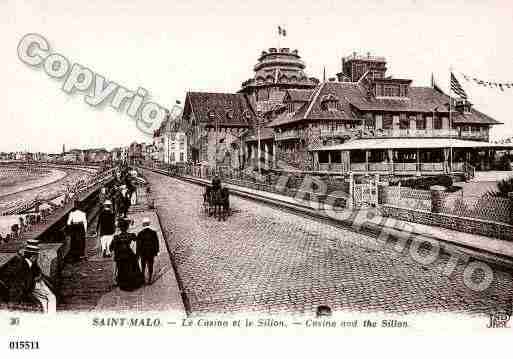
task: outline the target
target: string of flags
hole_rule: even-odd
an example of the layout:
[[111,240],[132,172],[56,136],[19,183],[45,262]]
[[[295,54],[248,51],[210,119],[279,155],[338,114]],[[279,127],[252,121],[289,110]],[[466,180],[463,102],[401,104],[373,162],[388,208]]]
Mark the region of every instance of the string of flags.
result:
[[469,76],[465,74],[461,73],[464,79],[468,82],[472,82],[480,86],[494,88],[498,88],[502,91],[505,91],[505,89],[513,89],[513,82],[496,82],[486,81],[473,77]]

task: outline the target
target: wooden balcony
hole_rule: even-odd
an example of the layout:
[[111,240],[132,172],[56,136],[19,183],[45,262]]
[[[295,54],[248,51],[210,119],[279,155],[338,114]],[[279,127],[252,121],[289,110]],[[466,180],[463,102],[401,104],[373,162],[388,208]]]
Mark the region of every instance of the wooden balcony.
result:
[[362,133],[362,138],[374,138],[378,137],[389,138],[452,138],[457,138],[459,134],[457,129],[376,129],[371,131],[367,130]]
[[355,136],[360,132],[356,129],[350,129],[343,128],[339,129],[333,129],[335,130],[327,129],[321,129],[320,133],[320,137],[322,138],[343,137],[351,137]]
[[489,142],[489,134],[486,132],[477,131],[479,132],[463,131],[461,131],[459,136],[461,139],[476,140]]
[[275,140],[277,141],[293,139],[298,139],[299,137],[299,131],[295,130],[288,130],[290,131],[276,132],[274,134]]

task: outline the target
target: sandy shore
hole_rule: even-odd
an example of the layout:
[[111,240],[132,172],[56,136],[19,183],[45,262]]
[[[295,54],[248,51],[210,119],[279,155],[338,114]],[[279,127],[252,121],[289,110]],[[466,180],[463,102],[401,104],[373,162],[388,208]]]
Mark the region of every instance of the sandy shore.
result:
[[0,198],[9,195],[28,190],[34,188],[50,184],[57,181],[62,179],[67,176],[67,172],[62,170],[51,168],[47,168],[47,173],[39,177],[25,180],[5,186],[0,186]]
[[19,183],[19,186],[14,186],[10,189],[6,189],[2,188],[0,196],[0,212],[20,205],[37,197],[42,198],[52,197],[64,192],[68,186],[74,185],[77,181],[91,177],[92,173],[86,170],[76,169],[60,169],[48,168],[49,174],[36,179]]

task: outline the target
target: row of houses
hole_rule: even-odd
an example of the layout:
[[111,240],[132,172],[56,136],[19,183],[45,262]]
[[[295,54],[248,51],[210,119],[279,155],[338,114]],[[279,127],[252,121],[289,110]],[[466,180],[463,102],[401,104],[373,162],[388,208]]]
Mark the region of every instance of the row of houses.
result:
[[111,155],[107,150],[103,148],[97,149],[74,149],[67,151],[63,150],[63,152],[57,154],[53,153],[35,152],[36,153],[22,151],[16,152],[4,152],[0,153],[0,160],[5,161],[22,161],[27,162],[31,161],[48,162],[76,162],[101,163],[110,161]]

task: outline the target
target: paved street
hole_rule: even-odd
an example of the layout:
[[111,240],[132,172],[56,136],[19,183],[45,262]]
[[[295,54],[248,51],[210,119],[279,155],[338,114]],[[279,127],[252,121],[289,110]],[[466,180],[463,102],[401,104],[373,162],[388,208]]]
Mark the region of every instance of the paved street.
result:
[[375,242],[374,238],[328,225],[254,202],[231,196],[231,204],[236,212],[224,223],[202,214],[202,188],[146,170],[145,174],[151,185],[157,208],[168,243],[176,262],[179,280],[181,280],[193,314],[253,310],[273,313],[280,312],[311,313],[318,305],[326,304],[337,310],[347,310],[410,313],[421,311],[446,311],[477,314],[510,309],[513,290],[511,274],[494,268],[495,280],[484,292],[476,292],[466,287],[463,282],[464,265],[459,265],[449,278],[441,272],[449,257],[444,254],[434,265],[424,266],[416,262],[407,254],[398,254],[392,249],[393,243],[378,251],[365,248],[362,243]]

